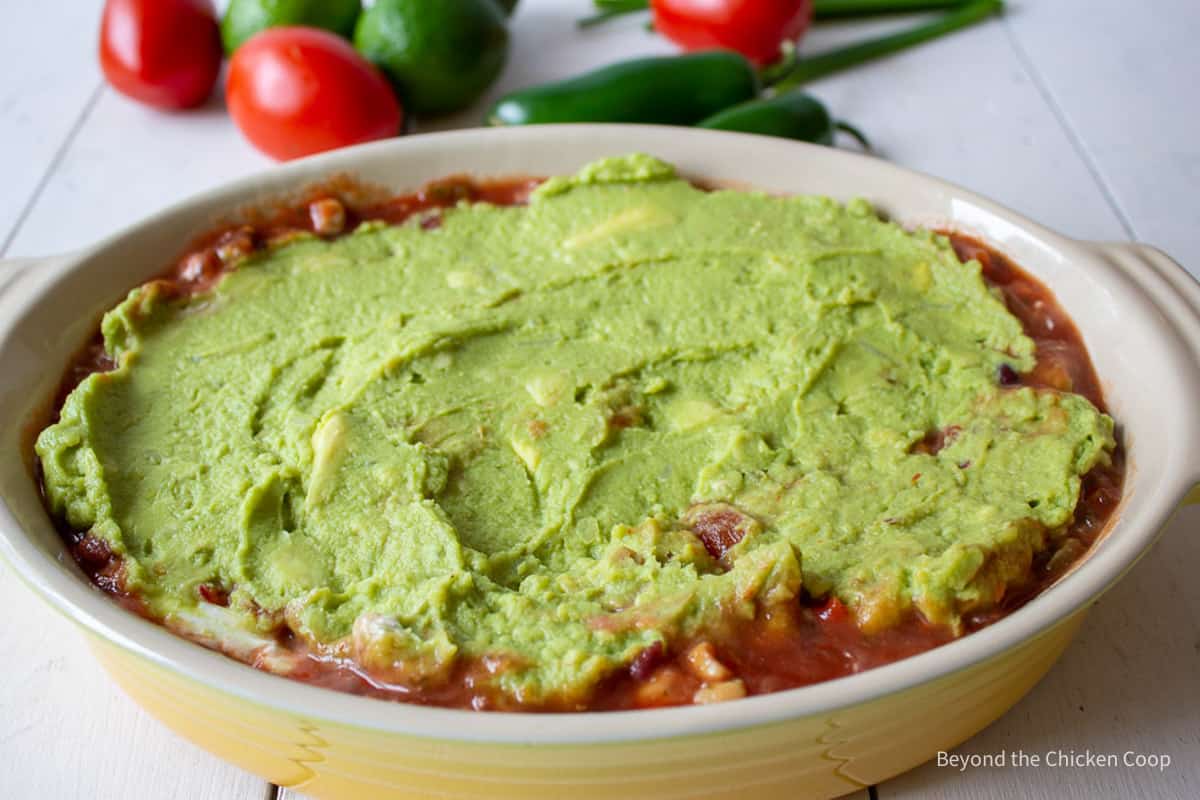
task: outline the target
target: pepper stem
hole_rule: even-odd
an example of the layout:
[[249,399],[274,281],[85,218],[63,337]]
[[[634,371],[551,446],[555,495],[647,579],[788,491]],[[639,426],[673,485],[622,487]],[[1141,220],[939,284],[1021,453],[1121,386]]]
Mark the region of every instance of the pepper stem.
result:
[[856,127],[842,120],[835,120],[833,126],[836,130],[841,131],[849,135],[856,140],[865,151],[869,153],[875,151],[868,138]]
[[798,63],[797,47],[795,42],[787,41],[781,44],[781,54],[777,60],[759,69],[758,74],[761,85],[769,87],[788,76]]
[[971,0],[937,19],[899,32],[798,60],[792,70],[771,85],[776,91],[781,92],[807,82],[908,48],[970,26],[986,19],[1004,8],[1004,0]]
[[611,19],[649,9],[649,0],[593,0],[598,13],[579,19],[577,23],[578,28],[585,29],[606,22]]
[[971,0],[814,0],[814,19],[836,19],[852,17],[921,12],[953,9],[967,4]]

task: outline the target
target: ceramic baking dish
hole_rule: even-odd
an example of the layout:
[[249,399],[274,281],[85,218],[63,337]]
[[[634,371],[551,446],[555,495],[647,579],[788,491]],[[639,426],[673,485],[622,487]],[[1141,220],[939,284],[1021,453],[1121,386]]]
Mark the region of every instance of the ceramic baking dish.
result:
[[[869,157],[779,139],[678,128],[577,125],[465,131],[386,141],[281,166],[180,203],[76,255],[0,264],[0,550],[18,577],[81,628],[101,662],[136,701],[183,736],[245,769],[317,797],[592,798],[776,797],[835,796],[887,779],[964,740],[1005,712],[1043,676],[1075,634],[1088,607],[1147,551],[1174,511],[1200,480],[1200,283],[1161,253],[1144,245],[1077,242],[959,188]],[[1045,282],[1072,316],[1086,342],[1128,450],[1129,474],[1115,524],[1072,572],[1020,610],[981,631],[921,655],[844,679],[724,704],[643,711],[533,715],[472,712],[396,704],[330,691],[272,676],[202,648],[122,609],[89,583],[67,553],[42,504],[33,471],[30,439],[70,358],[94,330],[100,314],[132,287],[163,270],[191,239],[236,208],[264,202],[336,173],[348,173],[398,192],[455,172],[487,177],[568,173],[594,158],[643,151],[673,162],[689,177],[779,192],[866,198],[894,220],[972,233]]]

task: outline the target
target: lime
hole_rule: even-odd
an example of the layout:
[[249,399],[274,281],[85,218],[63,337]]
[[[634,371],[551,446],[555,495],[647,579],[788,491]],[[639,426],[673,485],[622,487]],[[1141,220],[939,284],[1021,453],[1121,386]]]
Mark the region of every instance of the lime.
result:
[[407,111],[417,115],[448,113],[468,106],[486,90],[501,72],[507,56],[508,38],[504,13],[495,0],[378,0],[360,16],[353,41],[360,53],[383,69],[395,86]]
[[361,10],[360,0],[231,0],[221,23],[221,33],[226,53],[231,54],[245,41],[258,32],[272,27],[298,25],[325,29],[348,38],[352,35],[356,21]]

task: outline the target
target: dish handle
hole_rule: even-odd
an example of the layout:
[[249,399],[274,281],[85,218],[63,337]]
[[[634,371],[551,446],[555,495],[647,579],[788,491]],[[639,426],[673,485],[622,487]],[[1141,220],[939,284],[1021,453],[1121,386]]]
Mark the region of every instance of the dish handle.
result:
[[[1200,374],[1200,282],[1180,264],[1158,248],[1140,243],[1092,243],[1106,259],[1115,263],[1128,275],[1135,278],[1174,327],[1190,352],[1198,374]],[[1193,465],[1193,485],[1181,501],[1182,505],[1200,505],[1200,461]],[[1196,443],[1200,454],[1200,442]]]

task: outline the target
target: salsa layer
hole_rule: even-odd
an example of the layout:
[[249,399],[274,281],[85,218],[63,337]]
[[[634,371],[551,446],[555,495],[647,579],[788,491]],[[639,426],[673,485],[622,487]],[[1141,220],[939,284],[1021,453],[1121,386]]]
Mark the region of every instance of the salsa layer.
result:
[[[1069,546],[1085,476],[1113,469],[1113,423],[1099,408],[1087,358],[1038,357],[1056,338],[1032,338],[1008,307],[1021,301],[1021,281],[985,282],[978,259],[962,264],[947,238],[886,223],[866,203],[697,189],[652,158],[633,156],[591,164],[574,177],[547,180],[520,206],[468,201],[396,224],[366,222],[344,237],[347,210],[335,201],[307,206],[312,234],[292,230],[264,247],[254,230],[225,236],[184,263],[175,279],[142,285],[103,320],[102,370],[85,376],[37,442],[47,499],[112,585],[157,620],[278,672],[416,700],[474,707],[581,708],[718,700],[812,681],[759,681],[770,674],[739,641],[770,642],[798,676],[833,677],[932,646],[967,630],[1035,585],[1038,568]],[[795,666],[822,647],[811,635],[814,621],[881,655],[822,672]]]

